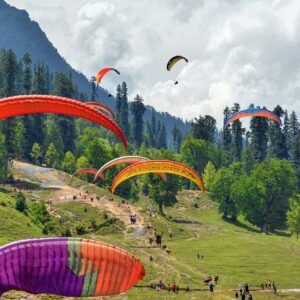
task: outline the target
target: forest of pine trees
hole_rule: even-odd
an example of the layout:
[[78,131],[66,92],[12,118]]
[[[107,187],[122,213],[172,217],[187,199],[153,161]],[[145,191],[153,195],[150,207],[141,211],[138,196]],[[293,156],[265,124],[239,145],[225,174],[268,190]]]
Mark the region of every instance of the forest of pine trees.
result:
[[[297,115],[294,111],[288,112],[278,105],[272,109],[283,121],[282,126],[265,118],[253,117],[246,129],[242,120],[236,121],[229,126],[218,130],[213,115],[198,116],[191,123],[191,132],[183,132],[175,126],[172,130],[172,142],[168,145],[167,141],[166,126],[161,120],[157,120],[154,110],[151,111],[151,117],[145,121],[146,106],[142,97],[137,94],[133,101],[128,101],[128,85],[124,82],[116,87],[115,119],[125,133],[129,142],[128,151],[105,129],[83,120],[60,115],[31,115],[9,118],[0,122],[0,182],[14,180],[9,173],[9,164],[12,159],[20,159],[40,165],[44,164],[72,173],[78,168],[87,167],[98,168],[109,160],[122,155],[134,154],[141,155],[154,159],[172,159],[185,163],[203,175],[208,190],[213,200],[217,202],[224,219],[229,219],[235,222],[241,213],[251,223],[258,226],[266,233],[270,230],[280,229],[287,225],[295,232],[300,228],[300,214],[292,213],[291,209],[300,209],[300,201],[297,193],[300,187],[300,127]],[[0,98],[21,94],[52,94],[84,101],[97,101],[97,87],[93,78],[90,80],[91,87],[89,95],[82,93],[74,83],[71,74],[51,73],[47,65],[42,62],[33,64],[27,52],[19,61],[13,50],[1,50],[0,55]],[[164,206],[173,205],[176,201],[176,192],[182,188],[194,188],[193,184],[183,179],[170,175],[166,186],[154,176],[142,180],[142,191],[157,202],[162,214]],[[136,185],[129,181],[121,185],[116,192],[125,197],[136,198],[139,192]],[[224,119],[241,109],[237,102],[230,107],[224,107]],[[106,186],[120,169],[116,168],[107,172],[107,182],[98,183]]]

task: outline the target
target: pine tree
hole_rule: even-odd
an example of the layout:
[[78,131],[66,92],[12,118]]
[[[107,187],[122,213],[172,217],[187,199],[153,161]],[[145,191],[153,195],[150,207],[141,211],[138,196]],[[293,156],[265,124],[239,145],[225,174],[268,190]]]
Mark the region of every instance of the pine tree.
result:
[[149,143],[149,147],[155,147],[156,143],[155,137],[154,137],[152,129],[152,124],[148,121],[146,121],[146,125],[148,136]]
[[23,79],[22,83],[24,91],[26,95],[30,94],[31,89],[32,77],[31,63],[32,63],[31,59],[30,54],[26,53],[23,57],[24,68],[25,66],[23,73]]
[[292,146],[289,140],[289,132],[290,122],[287,110],[286,109],[284,113],[284,117],[282,133],[286,142],[286,145],[288,157],[289,159],[291,155],[291,150]]
[[[45,117],[41,114],[37,114],[29,117],[30,123],[26,130],[26,149],[25,154],[27,153],[28,157],[26,158],[31,159],[29,154],[34,143],[39,143],[37,144],[43,145],[44,142],[43,125]],[[33,77],[32,81],[31,94],[46,94],[49,92],[47,88],[47,67],[43,63],[39,63],[34,65],[33,72]]]
[[292,158],[291,161],[296,171],[297,179],[297,185],[299,189],[300,187],[300,129],[299,129],[293,143],[292,153],[291,154]]
[[124,82],[122,83],[121,92],[121,108],[120,123],[123,130],[126,136],[128,137],[130,133],[129,120],[128,101],[128,91],[126,82]]
[[69,173],[72,174],[75,172],[76,168],[76,160],[72,152],[71,151],[67,151],[69,152],[66,152],[64,158],[62,162],[62,168],[64,171]]
[[30,154],[33,160],[36,165],[40,165],[41,161],[43,155],[42,150],[40,145],[36,143],[35,142],[32,148],[31,154]]
[[293,110],[292,112],[289,119],[288,134],[287,141],[288,149],[290,150],[291,154],[291,158],[293,161],[292,151],[293,153],[294,144],[296,137],[298,133],[299,128],[299,124],[297,116],[295,112]]
[[167,147],[167,141],[165,125],[163,123],[160,130],[160,131],[158,135],[158,147],[159,149],[164,148],[166,149]]
[[[279,124],[275,122],[271,121],[269,125],[268,136],[269,134],[269,141],[268,156],[271,158],[287,159],[288,158],[288,154],[285,135],[283,133]],[[284,113],[281,107],[279,105],[275,107],[274,112],[278,117],[281,117]]]
[[246,134],[246,137],[244,150],[242,154],[242,163],[244,170],[246,174],[249,174],[253,167],[255,163],[254,161],[253,154],[251,150],[250,144],[249,143],[250,133],[249,130]]
[[90,80],[92,92],[91,93],[91,101],[96,101],[97,95],[98,97],[97,90],[96,79],[93,75]]
[[53,118],[47,118],[45,122],[45,128],[44,133],[45,139],[44,137],[43,151],[46,152],[50,145],[51,144],[53,144],[58,154],[58,158],[60,161],[63,157],[64,153],[64,146],[63,139],[61,134],[61,130],[58,124],[57,118],[59,117],[55,116],[51,117]]
[[[242,124],[240,120],[237,120],[232,123],[231,132],[232,130],[232,144],[231,149],[232,157],[234,161],[240,161],[241,159],[243,148],[243,137],[244,129],[242,128]],[[232,113],[235,113],[239,111],[240,109],[240,105],[237,103],[235,103],[231,110]]]
[[138,94],[132,102],[130,107],[132,115],[132,130],[131,134],[133,141],[137,147],[140,147],[143,141],[144,124],[143,117],[144,114],[146,110],[146,108],[143,102],[143,99]]
[[259,162],[263,161],[266,157],[267,153],[268,137],[267,138],[268,126],[268,122],[267,118],[257,117],[253,117],[251,120],[250,124],[251,134],[251,149],[253,156],[255,162]]
[[174,151],[178,152],[179,153],[182,141],[182,134],[179,128],[176,127],[176,123],[172,131],[173,143],[173,147]]
[[[75,127],[75,123],[74,118],[70,117],[62,116],[57,117],[59,128],[60,126],[60,131],[64,144],[64,152],[71,151],[73,152],[75,149],[75,140],[76,136]],[[53,88],[53,94],[69,98],[73,98],[74,90],[74,86],[72,80],[63,73],[56,73],[54,77]]]
[[120,83],[119,85],[118,83],[116,94],[116,121],[120,126],[121,124],[121,116],[122,110],[121,112],[122,106],[121,89]]
[[[17,63],[17,59],[15,54],[12,49],[7,51],[3,52],[3,81],[2,90],[3,96],[9,97],[15,95],[16,91],[16,81],[18,68]],[[8,118],[3,121],[2,132],[5,137],[5,144],[7,152],[7,159],[5,165],[5,176],[7,179],[8,173],[8,161],[16,157],[16,153],[17,151],[16,146],[18,142],[17,139],[16,132],[17,118]]]
[[206,115],[203,118],[201,115],[198,119],[196,118],[193,120],[191,125],[192,127],[192,133],[193,137],[198,139],[202,139],[209,142],[214,143],[215,139],[216,125],[216,121],[212,116]]
[[[230,156],[231,151],[232,139],[231,129],[231,125],[227,125],[229,126],[223,127],[222,138],[222,147],[225,153],[226,157],[227,163],[230,163],[232,160]],[[225,122],[225,121],[231,114],[230,108],[226,107],[223,112],[224,114],[224,124]]]
[[216,169],[212,162],[210,161],[209,161],[206,166],[204,171],[203,178],[205,186],[205,187],[209,192],[211,187],[211,186],[214,180],[216,173]]
[[51,143],[48,148],[45,155],[45,161],[47,165],[48,166],[54,168],[59,164],[59,155],[53,143]]
[[[26,115],[23,117],[24,125],[24,138],[25,142],[24,147],[24,154],[26,159],[30,160],[32,158],[29,154],[34,142],[34,134],[33,136],[32,132],[34,129],[34,117],[30,115]],[[31,91],[32,85],[32,74],[31,63],[32,63],[30,55],[31,54],[25,53],[23,57],[24,68],[22,82],[23,89],[26,95],[29,95]]]

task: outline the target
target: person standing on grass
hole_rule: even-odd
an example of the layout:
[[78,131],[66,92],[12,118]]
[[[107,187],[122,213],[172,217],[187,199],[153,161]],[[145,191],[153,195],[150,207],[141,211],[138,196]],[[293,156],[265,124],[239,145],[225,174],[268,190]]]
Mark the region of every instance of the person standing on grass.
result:
[[249,286],[247,282],[245,285],[245,293],[248,294],[249,292]]
[[243,292],[241,298],[242,300],[246,300],[246,296],[245,292]]
[[212,294],[214,294],[214,286],[212,282],[210,282],[209,287],[211,295]]
[[176,293],[177,289],[176,283],[174,282],[173,281],[172,288],[173,293]]
[[238,299],[239,297],[238,291],[236,289],[235,295],[235,299]]
[[253,300],[253,298],[251,294],[249,292],[248,299],[249,300]]

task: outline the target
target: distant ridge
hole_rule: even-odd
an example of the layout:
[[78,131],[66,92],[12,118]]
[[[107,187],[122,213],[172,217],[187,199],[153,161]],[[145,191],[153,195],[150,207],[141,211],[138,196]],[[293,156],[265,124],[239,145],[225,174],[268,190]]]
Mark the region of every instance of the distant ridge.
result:
[[[52,43],[48,39],[46,35],[42,30],[37,22],[31,20],[29,14],[24,10],[18,9],[8,4],[4,0],[0,0],[0,49],[12,49],[20,59],[27,51],[31,56],[33,62],[44,61],[49,67],[51,72],[62,72],[68,74],[71,72],[73,81],[77,83],[79,90],[89,95],[91,94],[91,87],[88,79],[81,73],[73,69],[61,55]],[[181,119],[174,117],[167,113],[159,113],[154,109],[156,115],[156,119],[164,123],[166,128],[167,133],[168,145],[170,146],[172,142],[171,132],[175,124],[183,133],[190,130],[190,122],[183,122]],[[107,92],[103,89],[98,90],[98,98],[106,105],[115,111],[115,99],[113,96],[109,98]],[[151,106],[147,106],[147,110],[145,116],[145,120],[150,120],[152,108]]]

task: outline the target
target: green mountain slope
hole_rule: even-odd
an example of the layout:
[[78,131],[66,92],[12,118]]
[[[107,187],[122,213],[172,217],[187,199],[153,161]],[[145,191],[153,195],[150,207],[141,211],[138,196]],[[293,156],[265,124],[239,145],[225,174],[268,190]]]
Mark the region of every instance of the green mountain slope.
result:
[[39,237],[43,236],[41,230],[38,226],[34,224],[30,218],[23,214],[19,212],[15,209],[15,202],[14,198],[10,195],[6,193],[0,192],[0,241],[1,245],[14,241],[22,239],[33,238]]
[[[208,194],[203,194],[197,191],[182,191],[178,197],[178,203],[172,208],[165,209],[166,218],[155,213],[150,217],[146,208],[152,206],[154,212],[158,211],[154,204],[142,196],[135,204],[123,204],[121,199],[115,196],[113,202],[107,201],[112,197],[106,191],[86,182],[75,179],[72,186],[62,185],[60,190],[51,188],[45,189],[41,187],[33,189],[31,195],[26,198],[42,198],[46,201],[52,201],[50,218],[56,233],[47,236],[57,235],[66,229],[70,229],[73,236],[80,236],[103,241],[114,244],[131,252],[142,261],[146,269],[146,277],[139,285],[128,292],[128,299],[161,299],[166,296],[170,299],[232,299],[234,291],[241,283],[248,282],[252,289],[260,289],[260,284],[267,279],[274,281],[279,289],[300,288],[300,240],[289,236],[288,232],[282,231],[263,236],[258,229],[246,222],[241,217],[236,225],[223,221],[215,203],[211,201]],[[32,223],[27,216],[16,211],[14,207],[13,187],[5,186],[8,193],[0,193],[0,228],[1,244],[20,239],[42,236],[41,229]],[[178,295],[168,295],[167,291],[156,292],[148,287],[152,284],[158,284],[160,279],[166,284],[176,281],[181,289]],[[56,195],[77,191],[82,192],[100,196],[100,202],[91,202],[90,198],[79,200],[58,199]],[[159,247],[149,245],[148,240],[153,234],[154,228],[159,233],[163,232],[163,244],[172,251],[169,255]],[[208,275],[219,276],[219,282],[216,287],[216,295],[210,297],[207,286],[203,282],[203,278]],[[255,293],[254,299],[281,299],[269,292],[260,290]],[[55,171],[62,182],[69,182],[70,176],[64,173],[49,169],[52,175],[48,182],[53,182]],[[138,225],[130,225],[129,214],[134,208],[137,215]],[[75,229],[79,223],[87,229],[83,235],[78,234]],[[298,299],[298,294],[285,293],[284,299]],[[14,171],[22,180],[26,182],[26,174],[19,171]],[[39,181],[35,176],[39,176],[38,172],[32,177],[32,171],[30,179],[37,185]],[[188,282],[192,291],[188,293],[184,291]],[[92,229],[91,224],[92,219],[96,220],[97,227]],[[169,231],[173,234],[173,238],[169,238]],[[153,258],[153,262],[149,262],[149,255]],[[15,295],[13,291],[10,295]]]

